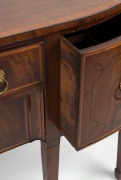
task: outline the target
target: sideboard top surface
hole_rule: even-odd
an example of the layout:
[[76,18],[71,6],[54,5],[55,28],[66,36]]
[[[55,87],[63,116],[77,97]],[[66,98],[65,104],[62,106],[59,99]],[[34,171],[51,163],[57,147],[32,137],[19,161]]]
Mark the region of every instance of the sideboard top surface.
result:
[[[79,20],[79,22],[85,24],[89,22],[94,20],[94,17],[98,18],[103,18],[112,14],[115,13],[121,12],[121,0],[92,0],[94,1],[86,0],[33,0],[0,0],[0,46],[1,44],[1,39],[19,34],[35,31],[33,32],[39,35],[42,35],[61,30],[64,30],[68,28],[76,26]],[[65,23],[67,23],[67,27],[66,28]]]

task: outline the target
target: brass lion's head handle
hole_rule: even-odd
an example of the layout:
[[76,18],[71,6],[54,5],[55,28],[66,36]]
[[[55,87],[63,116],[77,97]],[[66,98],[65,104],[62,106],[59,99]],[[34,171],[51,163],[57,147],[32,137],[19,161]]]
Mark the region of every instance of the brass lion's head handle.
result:
[[8,81],[6,80],[6,76],[4,71],[1,69],[0,70],[0,83],[3,83],[3,88],[0,89],[0,94],[3,94],[8,88]]

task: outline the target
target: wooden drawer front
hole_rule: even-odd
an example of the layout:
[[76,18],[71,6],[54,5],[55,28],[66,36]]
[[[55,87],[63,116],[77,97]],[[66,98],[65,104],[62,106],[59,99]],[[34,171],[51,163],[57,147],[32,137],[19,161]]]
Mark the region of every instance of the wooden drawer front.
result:
[[61,76],[61,129],[64,134],[76,149],[82,148],[97,141],[121,128],[121,89],[120,85],[121,79],[121,36],[113,39],[96,45],[82,49],[78,48],[83,46],[79,44],[75,46],[63,36],[61,45],[62,51]]
[[38,43],[33,45],[8,51],[3,53],[0,53],[0,69],[1,69],[5,72],[7,81],[8,81],[9,87],[7,91],[5,92],[9,92],[9,90],[13,90],[17,88],[22,88],[26,86],[30,86],[31,85],[39,82],[42,81],[42,43]]
[[83,100],[82,119],[83,119],[81,136],[82,136],[81,140],[81,144],[84,145],[93,141],[107,134],[112,132],[121,127],[121,91],[119,88],[119,84],[121,80],[121,39],[120,37],[120,42],[115,45],[111,45],[110,47],[103,48],[94,52],[88,52],[88,54],[84,54],[83,57],[85,69],[84,76],[84,81]]
[[0,153],[18,146],[22,144],[36,140],[45,140],[44,116],[44,112],[43,91],[43,85],[39,84],[41,85],[36,85],[32,87],[19,91],[19,93],[15,93],[11,95],[3,96],[5,97],[0,97]]
[[6,101],[0,101],[0,152],[3,150],[11,147],[17,145],[27,142],[29,138],[28,127],[28,121],[26,118],[25,106],[25,102],[24,98],[20,97],[22,98]]

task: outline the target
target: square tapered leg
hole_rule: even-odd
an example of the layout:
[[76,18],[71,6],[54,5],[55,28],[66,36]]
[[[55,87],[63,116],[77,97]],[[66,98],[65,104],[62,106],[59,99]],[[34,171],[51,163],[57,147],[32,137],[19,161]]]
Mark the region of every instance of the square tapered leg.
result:
[[58,176],[59,162],[59,153],[60,139],[58,139],[53,142],[47,143],[49,142],[42,142],[41,145],[42,160],[43,170],[43,180],[58,180]]
[[118,146],[117,159],[117,163],[115,171],[115,175],[118,180],[121,180],[121,129],[119,132],[118,142]]

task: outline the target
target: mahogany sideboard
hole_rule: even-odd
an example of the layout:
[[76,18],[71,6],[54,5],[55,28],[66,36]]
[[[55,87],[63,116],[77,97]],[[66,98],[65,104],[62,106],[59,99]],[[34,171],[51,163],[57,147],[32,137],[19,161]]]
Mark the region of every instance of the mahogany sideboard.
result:
[[108,136],[119,130],[119,137],[117,163],[115,171],[116,178],[121,180],[121,87],[121,0],[84,0],[69,0],[65,1],[57,0],[46,1],[42,0],[0,0],[0,153],[1,153],[27,143],[37,140],[41,140],[41,147],[43,170],[43,180],[58,180],[59,148],[60,138],[63,134],[76,150],[80,150]]

